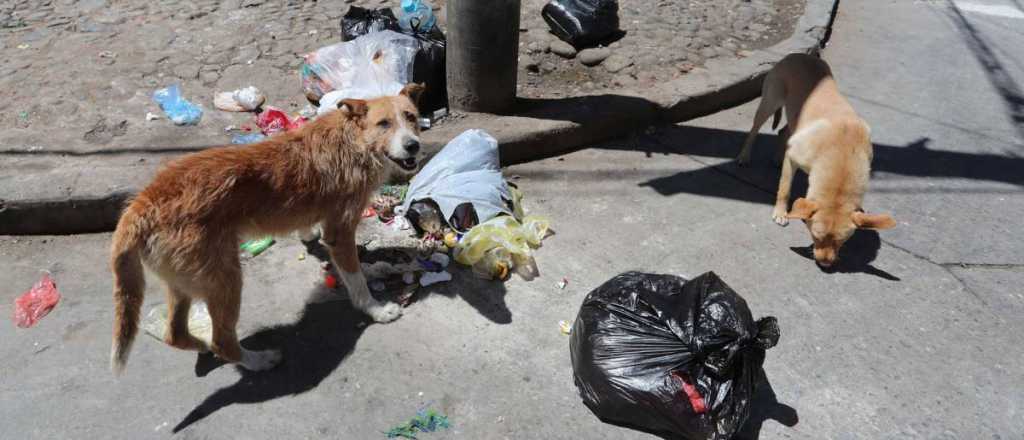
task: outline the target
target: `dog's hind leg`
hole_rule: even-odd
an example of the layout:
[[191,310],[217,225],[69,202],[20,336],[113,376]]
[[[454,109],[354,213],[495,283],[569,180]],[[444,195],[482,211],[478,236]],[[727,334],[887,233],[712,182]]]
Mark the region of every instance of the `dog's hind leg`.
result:
[[274,350],[252,351],[242,348],[239,343],[236,331],[240,309],[242,281],[241,270],[236,259],[232,268],[225,268],[226,273],[218,274],[217,279],[209,284],[210,288],[206,297],[213,327],[212,344],[210,348],[216,355],[226,361],[239,364],[250,371],[260,371],[272,368],[281,360],[280,351]]
[[188,322],[191,303],[191,299],[181,291],[167,283],[166,290],[166,294],[168,309],[168,322],[164,337],[164,342],[170,346],[184,350],[192,350],[204,352],[209,351],[209,347],[201,340],[190,334],[188,326]]
[[778,113],[784,104],[785,94],[784,85],[773,72],[769,72],[765,78],[762,93],[761,100],[757,109],[752,127],[747,137],[737,158],[737,162],[741,165],[745,165],[749,163],[751,159],[751,150],[754,143],[761,128],[773,115]]
[[394,303],[381,303],[372,297],[359,263],[357,247],[355,241],[355,231],[359,221],[348,224],[331,218],[324,225],[324,241],[328,245],[331,257],[348,292],[354,307],[358,308],[369,315],[377,322],[385,323],[393,321],[400,317],[402,312],[401,307]]

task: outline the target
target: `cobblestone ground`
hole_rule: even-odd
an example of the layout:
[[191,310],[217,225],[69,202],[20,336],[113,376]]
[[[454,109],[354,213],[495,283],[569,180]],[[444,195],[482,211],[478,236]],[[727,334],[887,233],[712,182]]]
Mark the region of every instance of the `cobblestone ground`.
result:
[[[218,112],[211,103],[215,92],[254,84],[268,94],[268,104],[296,113],[304,104],[297,72],[303,54],[340,40],[338,21],[350,5],[391,8],[398,1],[386,0],[264,2],[259,0],[185,1],[22,0],[0,2],[0,144],[3,149],[96,149],[108,144],[164,146],[225,142],[224,127],[250,122],[250,115]],[[535,97],[564,96],[626,86],[640,86],[670,79],[712,57],[743,55],[742,50],[769,45],[789,35],[795,18],[802,12],[802,0],[689,0],[673,1],[621,0],[621,22],[626,35],[606,50],[588,51],[568,59],[551,51],[558,44],[539,15],[545,0],[522,0],[520,96]],[[183,129],[164,120],[146,121],[146,112],[161,113],[150,97],[155,89],[179,82],[185,97],[201,104],[206,111],[198,127]],[[444,0],[432,2],[444,27]],[[587,67],[580,60],[603,58],[598,65]]]

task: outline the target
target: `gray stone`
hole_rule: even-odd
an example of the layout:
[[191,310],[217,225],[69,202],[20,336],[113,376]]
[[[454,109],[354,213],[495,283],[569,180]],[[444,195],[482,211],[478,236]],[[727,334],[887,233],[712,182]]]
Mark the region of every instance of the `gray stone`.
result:
[[192,62],[188,62],[177,66],[173,68],[173,74],[178,77],[184,79],[193,79],[198,78],[200,67],[199,63]]
[[628,67],[633,64],[632,60],[625,56],[617,53],[611,55],[603,62],[605,69],[611,73],[616,73]]
[[527,55],[522,55],[519,59],[519,64],[528,71],[536,73],[540,71],[539,63],[533,58]]
[[534,54],[544,52],[548,50],[547,44],[535,41],[528,44],[527,49],[529,53]]
[[578,57],[581,63],[587,66],[595,66],[600,64],[611,55],[611,50],[607,48],[601,47],[599,48],[589,48],[579,52]]
[[554,72],[556,68],[555,64],[549,61],[545,61],[540,64],[540,71],[546,74]]
[[576,49],[571,45],[561,40],[555,40],[550,43],[550,51],[564,58],[570,59],[574,58],[577,54]]
[[717,57],[718,53],[715,49],[710,47],[707,47],[700,50],[700,55],[704,58],[708,59]]

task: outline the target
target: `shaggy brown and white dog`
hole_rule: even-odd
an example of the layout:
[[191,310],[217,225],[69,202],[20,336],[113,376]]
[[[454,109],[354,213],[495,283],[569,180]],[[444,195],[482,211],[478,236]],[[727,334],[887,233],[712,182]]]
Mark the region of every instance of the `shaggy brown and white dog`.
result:
[[[285,133],[258,144],[216,148],[186,156],[167,165],[124,211],[113,236],[111,262],[114,279],[115,315],[111,367],[116,374],[123,371],[138,325],[145,286],[143,263],[164,281],[170,314],[164,342],[178,349],[212,351],[223,359],[254,371],[272,368],[280,359],[279,351],[249,351],[240,347],[236,333],[242,284],[238,247],[243,238],[268,234],[282,235],[321,223],[324,241],[354,304],[378,322],[389,322],[401,316],[401,308],[392,303],[384,304],[372,298],[360,268],[355,241],[355,230],[373,191],[378,188],[392,165],[407,173],[416,169],[419,140],[418,115],[415,104],[424,87],[411,83],[397,96],[367,100],[343,100],[336,111],[323,116],[294,132]],[[212,320],[212,343],[209,347],[188,332],[188,313],[192,299],[205,300]]]

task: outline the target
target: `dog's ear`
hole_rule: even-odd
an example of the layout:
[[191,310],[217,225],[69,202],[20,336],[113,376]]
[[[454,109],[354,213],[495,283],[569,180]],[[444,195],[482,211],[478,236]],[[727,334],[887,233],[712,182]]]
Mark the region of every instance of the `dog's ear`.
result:
[[400,94],[409,98],[414,104],[418,104],[420,97],[425,89],[425,86],[420,84],[414,83],[410,83],[401,90]]
[[858,228],[863,229],[882,230],[892,228],[896,226],[895,220],[889,214],[868,214],[860,211],[852,213],[852,219],[854,223]]
[[789,213],[787,214],[787,218],[792,219],[799,219],[806,220],[810,218],[818,208],[817,204],[813,201],[803,198],[798,198],[794,203]]
[[367,101],[359,99],[344,99],[338,103],[338,109],[345,113],[349,118],[360,118],[366,115],[368,111]]

